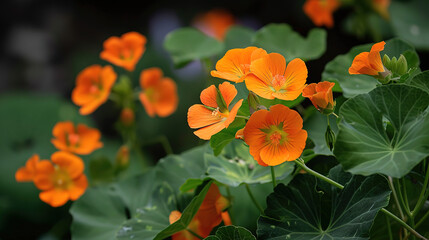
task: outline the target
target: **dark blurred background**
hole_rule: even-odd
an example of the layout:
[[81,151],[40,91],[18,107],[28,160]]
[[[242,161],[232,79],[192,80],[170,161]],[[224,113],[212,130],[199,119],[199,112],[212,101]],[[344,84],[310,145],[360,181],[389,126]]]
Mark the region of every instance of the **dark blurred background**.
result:
[[[177,28],[191,25],[196,15],[216,8],[225,9],[235,16],[237,23],[256,30],[268,23],[289,23],[295,31],[305,36],[314,25],[302,10],[303,0],[276,1],[272,0],[262,1],[253,0],[239,1],[139,1],[67,1],[1,0],[0,8],[0,80],[0,239],[67,239],[71,237],[68,230],[71,218],[68,214],[69,204],[58,209],[51,208],[38,199],[38,190],[31,184],[17,184],[14,179],[14,173],[34,153],[39,153],[42,158],[48,158],[55,150],[49,142],[53,125],[59,120],[69,120],[86,123],[102,130],[105,147],[99,154],[114,155],[121,143],[120,137],[114,126],[121,110],[111,102],[104,104],[93,114],[82,118],[77,112],[78,107],[72,104],[70,98],[77,74],[86,67],[93,64],[109,64],[98,57],[104,40],[111,36],[118,36],[130,31],[140,32],[148,38],[147,49],[132,75],[134,86],[138,86],[138,77],[142,69],[157,66],[177,82],[179,94],[179,108],[172,116],[165,118],[149,118],[140,105],[137,112],[138,135],[141,139],[150,141],[161,136],[167,136],[175,154],[204,142],[197,139],[188,127],[186,120],[187,109],[193,104],[198,103],[201,90],[209,84],[206,72],[199,62],[194,62],[182,69],[174,69],[171,59],[163,47],[163,38],[171,31]],[[371,38],[365,36],[358,38],[344,27],[352,9],[339,9],[334,15],[336,25],[328,31],[327,51],[320,59],[307,62],[309,73],[308,82],[319,82],[325,64],[339,54],[347,53],[354,45],[373,42]],[[154,163],[166,154],[161,144],[148,144],[144,149],[148,160]],[[429,52],[419,51],[422,69],[428,69]],[[386,37],[394,36],[393,32],[387,32]],[[114,68],[120,73],[120,68]]]

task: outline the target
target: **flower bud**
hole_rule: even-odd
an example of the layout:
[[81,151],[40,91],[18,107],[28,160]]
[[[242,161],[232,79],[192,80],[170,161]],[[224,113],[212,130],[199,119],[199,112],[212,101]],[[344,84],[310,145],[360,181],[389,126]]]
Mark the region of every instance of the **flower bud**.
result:
[[408,66],[406,58],[401,54],[397,62],[396,73],[399,75],[404,75],[408,70]]
[[256,111],[259,110],[261,104],[258,96],[254,93],[250,91],[248,97],[248,102],[250,110],[250,114],[252,114]]
[[332,152],[333,146],[334,148],[335,138],[335,134],[332,130],[328,124],[325,134],[325,140],[327,145]]
[[120,116],[120,120],[123,125],[128,126],[132,125],[133,124],[135,120],[135,116],[134,111],[130,108],[124,108],[121,112]]
[[125,145],[124,145],[120,147],[117,153],[115,161],[116,161],[116,166],[117,170],[123,170],[129,167],[129,158],[130,153],[129,148]]

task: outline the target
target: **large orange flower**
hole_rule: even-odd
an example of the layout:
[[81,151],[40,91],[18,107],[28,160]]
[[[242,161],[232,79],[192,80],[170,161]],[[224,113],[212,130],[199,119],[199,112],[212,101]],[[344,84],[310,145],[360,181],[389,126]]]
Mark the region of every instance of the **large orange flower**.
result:
[[109,38],[105,41],[103,45],[104,49],[100,54],[100,58],[104,60],[108,61],[113,64],[124,68],[129,71],[133,71],[135,68],[135,66],[140,59],[145,50],[146,37],[136,32],[129,32],[124,34],[120,37],[113,36]]
[[237,94],[236,88],[228,82],[225,82],[220,84],[218,89],[213,85],[203,90],[200,96],[201,102],[205,105],[199,104],[195,104],[189,108],[187,117],[189,126],[192,128],[201,128],[193,133],[203,140],[209,140],[211,136],[228,127],[234,120],[241,105],[243,100],[239,100],[229,111],[230,104]]
[[28,182],[33,181],[34,178],[36,174],[37,168],[38,163],[39,165],[40,160],[39,155],[35,154],[30,158],[28,159],[24,167],[19,168],[15,174],[15,178],[17,182]]
[[270,111],[264,110],[260,110],[252,114],[244,129],[244,140],[249,146],[250,153],[259,164],[263,166],[275,166],[287,161],[293,161],[301,156],[307,137],[307,132],[302,129],[303,121],[300,115],[295,111],[281,104],[278,104],[271,107]]
[[84,155],[92,153],[95,150],[102,147],[104,143],[100,142],[101,135],[100,131],[94,128],[90,128],[83,124],[79,124],[76,128],[73,123],[69,121],[65,122],[60,122],[55,125],[53,129],[53,135],[54,137],[51,141],[54,146],[59,150]]
[[355,57],[349,70],[349,74],[363,74],[375,76],[380,76],[384,78],[388,73],[388,70],[384,66],[380,54],[381,51],[384,50],[385,42],[383,41],[373,45],[370,52],[363,52],[359,54]]
[[117,76],[112,67],[110,66],[101,67],[100,65],[93,65],[86,68],[79,73],[76,80],[76,86],[72,93],[72,100],[76,105],[80,106],[80,114],[87,115],[93,112],[108,99],[111,89],[116,80]]
[[231,26],[235,24],[235,20],[233,15],[226,11],[221,9],[214,9],[204,14],[197,16],[194,22],[195,27],[207,35],[215,38],[219,40],[223,40],[228,30]]
[[161,117],[165,117],[170,115],[176,110],[178,103],[177,87],[175,82],[171,79],[167,77],[163,77],[161,69],[154,67],[145,70],[141,72],[140,79],[140,84],[144,91],[139,95],[140,100],[149,116],[153,117],[157,115]]
[[82,159],[72,154],[65,152],[57,152],[51,155],[52,162],[44,160],[39,163],[37,169],[37,173],[34,179],[35,186],[43,191],[39,195],[40,199],[53,207],[58,207],[64,205],[69,200],[77,200],[85,191],[88,185],[86,176],[83,174],[84,166]]
[[[223,221],[225,225],[231,225],[230,218],[228,212],[224,210],[229,206],[229,201],[224,197],[220,194],[219,189],[216,184],[212,184],[204,200],[196,214],[187,228],[193,232],[204,238],[210,235],[213,228],[217,226]],[[173,240],[195,240],[199,239],[186,230],[184,230],[174,234],[172,237]],[[180,219],[181,215],[180,211],[174,210],[176,211],[172,211],[169,217],[170,225]]]
[[303,7],[304,11],[306,14],[313,22],[316,26],[325,26],[331,28],[334,24],[333,16],[333,12],[339,7],[340,3],[336,0],[307,0],[304,5]]
[[286,65],[286,60],[281,54],[275,53],[271,53],[252,62],[250,68],[251,73],[247,76],[245,81],[247,88],[263,98],[270,99],[278,98],[284,100],[294,100],[300,95],[305,85],[308,73],[305,63],[299,58],[294,59]]
[[315,107],[321,112],[327,114],[332,113],[333,110],[335,105],[333,98],[332,88],[334,87],[335,83],[324,81],[325,82],[313,83],[305,87],[302,94],[304,98],[305,97],[309,98]]
[[267,55],[267,52],[261,48],[253,47],[248,47],[243,49],[241,48],[232,49],[226,52],[225,56],[219,60],[216,64],[216,70],[211,71],[212,76],[235,82],[243,82],[247,75],[250,71],[250,66],[253,61]]

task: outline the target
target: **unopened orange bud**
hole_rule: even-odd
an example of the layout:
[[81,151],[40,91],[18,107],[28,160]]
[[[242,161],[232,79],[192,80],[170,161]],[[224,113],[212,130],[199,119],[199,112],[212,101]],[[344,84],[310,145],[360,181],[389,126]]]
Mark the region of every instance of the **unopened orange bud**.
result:
[[119,149],[116,156],[116,164],[118,168],[123,169],[127,168],[129,164],[130,152],[129,148],[125,145],[124,145],[119,148]]
[[120,121],[126,126],[129,126],[134,123],[135,119],[135,115],[133,110],[129,108],[124,108],[121,113],[120,117]]

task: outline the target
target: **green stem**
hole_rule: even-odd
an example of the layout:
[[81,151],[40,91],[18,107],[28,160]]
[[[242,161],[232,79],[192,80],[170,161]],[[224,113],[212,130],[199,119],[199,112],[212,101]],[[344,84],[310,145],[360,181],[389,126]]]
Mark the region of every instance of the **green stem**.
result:
[[389,240],[393,240],[392,232],[390,224],[390,220],[388,216],[386,214],[385,216],[387,224],[389,239]]
[[411,213],[413,217],[416,216],[421,209],[423,207],[424,203],[428,197],[429,191],[427,191],[427,187],[429,180],[429,164],[425,174],[425,178],[422,190],[420,194],[416,205],[414,209]]
[[429,211],[427,211],[423,217],[419,220],[415,226],[417,229],[426,219],[427,218],[429,217]]
[[330,127],[330,122],[329,115],[327,115],[327,126]]
[[272,178],[273,190],[275,188],[277,184],[276,183],[276,179],[275,175],[274,166],[269,167],[271,168],[271,174]]
[[339,116],[334,112],[330,113],[335,116],[337,118],[339,118]]
[[261,213],[262,214],[264,214],[264,211],[260,204],[258,203],[250,189],[249,185],[246,183],[245,182],[245,186],[248,193],[251,199],[254,204],[258,209]]
[[236,115],[237,118],[241,118],[244,119],[249,120],[249,117],[238,115]]
[[399,200],[401,201],[403,208],[404,206],[405,211],[408,216],[411,216],[411,213],[409,209],[408,205],[405,201],[405,198],[403,196],[401,183],[400,183],[399,179],[395,179],[396,184],[398,187],[398,192]]
[[402,208],[400,204],[399,203],[398,197],[394,186],[393,184],[393,180],[389,175],[388,180],[388,182],[389,186],[392,191],[393,196],[396,204],[397,206],[402,220],[405,220],[405,216],[404,216]]
[[173,151],[171,145],[168,140],[168,138],[164,135],[163,135],[159,137],[161,139],[159,140],[162,145],[164,149],[167,154],[168,155],[173,154]]
[[187,228],[186,230],[193,235],[198,238],[202,240],[204,239],[204,238],[191,230]]
[[[344,186],[338,183],[333,180],[328,178],[317,172],[307,167],[304,162],[300,157],[299,159],[295,160],[296,163],[310,174],[322,180],[327,182],[332,185],[340,189],[344,189]],[[424,240],[428,240],[428,239],[424,237],[417,232],[411,227],[402,220],[392,213],[384,208],[383,208],[379,211],[381,211],[396,221],[400,224],[405,228],[407,229],[416,236]]]
[[340,189],[342,189],[345,187],[340,184],[321,174],[311,169],[306,166],[303,159],[301,158],[299,158],[295,160],[295,163],[298,165],[308,173],[324,181],[329,183],[334,186]]

